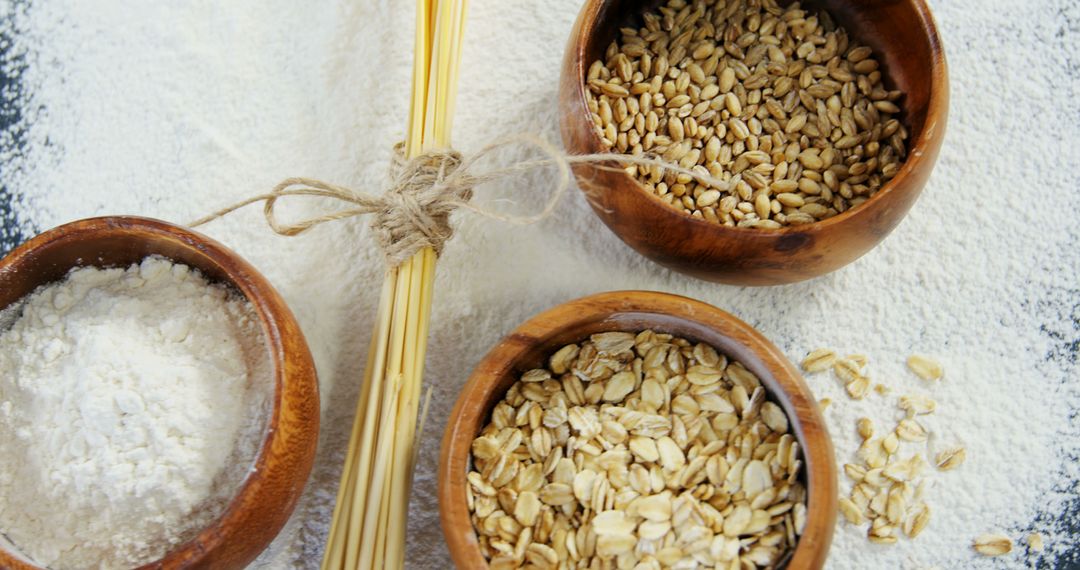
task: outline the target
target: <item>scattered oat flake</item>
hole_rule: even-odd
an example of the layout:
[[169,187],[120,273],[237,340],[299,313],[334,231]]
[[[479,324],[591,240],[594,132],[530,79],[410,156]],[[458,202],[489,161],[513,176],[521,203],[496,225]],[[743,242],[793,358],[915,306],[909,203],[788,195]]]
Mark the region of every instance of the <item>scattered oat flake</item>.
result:
[[904,532],[908,537],[913,539],[917,537],[927,525],[929,521],[931,512],[929,506],[924,503],[920,503],[909,516],[904,523]]
[[[842,381],[846,383],[852,382],[858,379],[865,379],[862,374],[861,369],[855,362],[846,358],[836,360],[833,366],[834,374]],[[866,379],[867,387],[869,387],[869,381]]]
[[919,355],[911,355],[907,360],[907,365],[909,369],[922,379],[928,381],[940,379],[943,375],[943,368],[939,363],[925,356]]
[[858,376],[846,384],[845,388],[848,394],[852,399],[859,400],[863,399],[866,395],[870,387],[870,383],[868,378],[862,376]]
[[1043,551],[1044,547],[1044,539],[1041,533],[1035,532],[1028,535],[1027,540],[1029,547],[1034,551],[1039,552]]
[[812,373],[819,372],[829,369],[834,364],[836,357],[836,353],[832,349],[821,348],[812,351],[803,359],[801,366],[804,371]]
[[938,453],[935,458],[935,462],[939,470],[946,471],[954,469],[963,463],[966,458],[966,452],[964,448],[957,446],[945,450]]
[[982,534],[973,541],[972,547],[980,554],[987,556],[1000,556],[1011,552],[1013,545],[1011,539],[1006,536],[999,534]]
[[854,525],[862,525],[865,521],[862,512],[852,500],[847,498],[840,498],[839,503],[839,508],[841,513],[848,522]]
[[929,414],[934,412],[936,408],[936,403],[931,399],[927,397],[918,395],[906,395],[900,397],[898,405],[900,409],[905,410],[909,416]]
[[889,545],[897,543],[897,539],[894,535],[880,536],[872,534],[868,536],[869,541],[876,544],[884,544]]
[[928,436],[928,432],[925,427],[913,419],[905,418],[900,421],[895,432],[898,437],[906,441],[915,442],[919,442],[926,441]]

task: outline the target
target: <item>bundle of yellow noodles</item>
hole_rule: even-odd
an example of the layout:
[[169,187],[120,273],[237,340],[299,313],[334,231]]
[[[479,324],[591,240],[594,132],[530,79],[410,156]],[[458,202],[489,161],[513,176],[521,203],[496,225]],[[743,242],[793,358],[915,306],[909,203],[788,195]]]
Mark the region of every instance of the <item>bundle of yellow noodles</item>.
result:
[[[402,568],[408,503],[416,447],[417,421],[421,397],[421,382],[428,335],[436,257],[432,248],[424,248],[398,267],[389,269],[382,290],[376,328],[368,355],[365,376],[336,503],[330,535],[322,566],[323,570],[391,568]],[[466,0],[417,0],[414,66],[411,105],[405,151],[410,158],[429,150],[449,147],[462,39]]]

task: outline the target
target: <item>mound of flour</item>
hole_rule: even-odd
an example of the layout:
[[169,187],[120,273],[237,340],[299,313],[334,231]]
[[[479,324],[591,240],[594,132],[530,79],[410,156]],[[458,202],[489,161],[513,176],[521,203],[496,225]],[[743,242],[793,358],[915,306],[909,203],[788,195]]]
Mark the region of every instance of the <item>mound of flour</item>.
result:
[[11,326],[0,334],[0,517],[0,532],[22,552],[49,568],[126,568],[152,561],[211,521],[247,474],[259,442],[266,409],[269,381],[262,336],[251,306],[222,287],[208,284],[197,272],[160,258],[150,258],[128,269],[83,268],[72,271],[64,281],[41,288],[3,315]]

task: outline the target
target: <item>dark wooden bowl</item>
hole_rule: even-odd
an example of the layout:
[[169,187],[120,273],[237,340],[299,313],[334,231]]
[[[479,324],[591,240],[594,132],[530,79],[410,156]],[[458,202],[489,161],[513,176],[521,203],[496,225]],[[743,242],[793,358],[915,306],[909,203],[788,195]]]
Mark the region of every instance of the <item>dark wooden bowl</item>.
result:
[[472,442],[489,420],[491,411],[522,372],[541,366],[552,353],[566,344],[579,342],[598,332],[652,330],[674,334],[695,342],[705,342],[740,362],[757,375],[768,391],[769,399],[780,405],[789,416],[791,428],[803,449],[808,500],[807,524],[788,567],[794,569],[821,568],[831,542],[837,511],[837,488],[835,454],[817,403],[799,373],[778,348],[749,325],[718,308],[684,297],[658,292],[624,291],[604,293],[566,303],[537,315],[513,331],[485,356],[467,381],[450,416],[442,444],[439,477],[439,499],[442,528],[454,563],[460,568],[484,569],[488,566],[478,546],[478,538],[470,519],[466,496],[467,475]]
[[[207,279],[230,286],[251,302],[259,318],[274,368],[275,387],[272,410],[254,468],[222,515],[194,538],[170,551],[162,560],[145,565],[143,569],[209,568],[239,570],[256,558],[281,530],[297,503],[313,465],[319,429],[319,400],[316,373],[309,349],[293,315],[271,284],[252,266],[216,241],[184,228],[153,219],[130,217],[107,217],[76,221],[36,236],[0,260],[0,309],[5,308],[43,285],[63,279],[71,268],[83,266],[125,267],[157,254],[199,270]],[[18,570],[40,570],[22,557],[0,548],[0,568]]]
[[[861,206],[817,223],[773,230],[728,227],[693,218],[668,206],[624,172],[584,165],[574,166],[578,182],[597,215],[626,243],[657,263],[702,279],[739,285],[766,285],[796,282],[834,271],[860,257],[882,240],[904,217],[925,185],[938,155],[945,132],[948,102],[948,85],[946,61],[931,13],[923,0],[824,0],[804,2],[811,7],[824,7],[854,38],[873,48],[891,85],[904,91],[901,119],[909,132],[909,156],[896,176]],[[586,104],[585,79],[590,64],[601,57],[621,26],[640,26],[640,14],[658,5],[658,1],[608,0],[586,0],[571,34],[565,54],[560,87],[561,131],[565,147],[571,155],[604,152],[600,137],[595,133]]]

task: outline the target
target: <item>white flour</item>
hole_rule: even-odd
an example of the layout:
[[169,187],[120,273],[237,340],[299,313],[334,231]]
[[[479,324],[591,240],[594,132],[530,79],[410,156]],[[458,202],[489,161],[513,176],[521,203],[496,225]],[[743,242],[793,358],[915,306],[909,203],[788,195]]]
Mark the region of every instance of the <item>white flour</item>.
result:
[[250,305],[183,266],[157,257],[126,269],[81,268],[70,273],[65,281],[41,288],[17,306],[4,310],[3,321],[14,321],[0,336],[0,473],[0,532],[26,555],[53,568],[127,568],[155,560],[217,516],[247,474],[264,429],[270,383],[263,338]]
[[[925,389],[902,365],[911,351],[937,356],[947,368],[946,379],[930,390],[940,407],[934,428],[969,448],[963,468],[940,476],[929,497],[934,517],[919,539],[888,547],[867,544],[862,532],[840,524],[831,553],[830,569],[1034,567],[1040,561],[1022,548],[1000,560],[976,558],[968,545],[977,534],[999,530],[1019,539],[1030,528],[1047,533],[1047,563],[1080,546],[1064,525],[1066,508],[1077,518],[1080,387],[1077,360],[1080,249],[1077,136],[1080,125],[1080,6],[1072,0],[937,0],[933,4],[949,60],[952,97],[947,139],[934,176],[909,216],[883,244],[857,262],[824,278],[792,286],[748,289],[704,283],[665,271],[631,252],[598,221],[578,194],[567,197],[551,219],[523,229],[461,215],[459,232],[440,261],[427,378],[436,389],[413,494],[409,542],[412,568],[445,568],[448,564],[437,516],[436,475],[440,437],[458,390],[475,364],[500,337],[539,310],[584,294],[620,288],[658,289],[689,295],[732,311],[758,328],[796,360],[820,345],[871,356],[871,374],[900,392]],[[20,10],[4,24],[28,62],[21,104],[30,118],[25,145],[0,150],[0,183],[26,198],[18,213],[42,227],[103,212],[142,214],[183,222],[299,174],[371,190],[383,182],[391,146],[404,133],[412,57],[413,3],[387,0],[255,1],[181,3],[54,0]],[[204,229],[249,259],[275,283],[296,313],[314,352],[322,383],[325,427],[315,476],[292,524],[262,561],[269,567],[318,567],[379,291],[381,263],[363,221],[329,224],[296,239],[273,237],[255,207]],[[530,131],[558,140],[556,89],[563,47],[582,0],[501,0],[470,3],[454,141],[467,152],[508,133]],[[842,460],[855,450],[854,419],[883,399],[851,404],[832,379],[810,378],[813,388],[836,402],[828,414]],[[480,202],[521,212],[539,208],[552,181],[548,172],[478,191]],[[317,206],[292,202],[286,208],[302,216]]]

